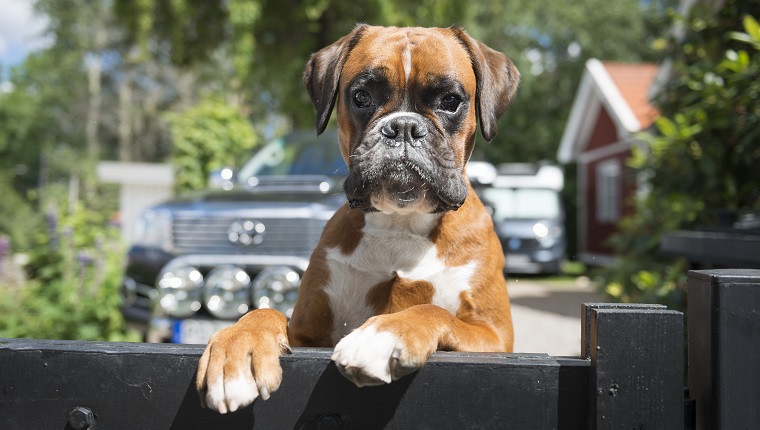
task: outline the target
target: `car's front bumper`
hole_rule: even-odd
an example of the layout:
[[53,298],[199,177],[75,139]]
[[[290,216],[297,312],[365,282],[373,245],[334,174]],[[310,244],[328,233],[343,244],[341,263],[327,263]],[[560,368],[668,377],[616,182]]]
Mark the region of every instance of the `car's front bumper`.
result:
[[[289,267],[302,274],[308,265],[308,258],[295,256],[229,255],[186,254],[168,260],[160,269],[146,276],[145,271],[134,270],[131,274],[129,269],[134,264],[128,264],[122,285],[123,306],[122,311],[129,327],[142,333],[147,342],[181,342],[184,337],[188,337],[196,343],[204,343],[212,332],[236,321],[215,318],[202,308],[193,315],[185,318],[172,317],[165,312],[159,302],[159,294],[156,283],[163,273],[178,267],[187,266],[197,267],[204,274],[210,272],[213,268],[224,265],[233,265],[244,269],[253,278],[266,267],[281,266]],[[153,279],[152,285],[148,285],[147,279]],[[198,321],[193,323],[183,324],[183,321]],[[252,302],[250,308],[254,308]]]
[[559,272],[561,263],[565,256],[565,248],[563,243],[558,243],[550,247],[526,251],[507,251],[505,254],[505,272],[510,273],[531,274],[554,273]]

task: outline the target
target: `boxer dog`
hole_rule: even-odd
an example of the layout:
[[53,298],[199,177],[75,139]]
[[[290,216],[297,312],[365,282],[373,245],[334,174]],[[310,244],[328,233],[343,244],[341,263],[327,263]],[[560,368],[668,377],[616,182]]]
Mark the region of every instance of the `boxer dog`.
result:
[[339,146],[350,172],[343,185],[348,201],[327,223],[301,282],[299,296],[291,320],[273,309],[252,310],[233,325],[214,334],[200,360],[196,382],[202,404],[223,414],[245,406],[259,397],[266,400],[279,387],[282,377],[279,356],[297,346],[334,347],[332,358],[341,373],[359,387],[389,383],[420,368],[434,351],[512,351],[513,333],[509,300],[503,275],[504,255],[489,215],[468,182],[464,168],[475,144],[477,122],[487,142],[497,133],[497,120],[509,106],[519,82],[519,73],[506,56],[473,39],[462,28],[392,28],[358,25],[351,33],[311,56],[304,73],[304,82],[317,111],[316,132],[323,133],[336,103]]

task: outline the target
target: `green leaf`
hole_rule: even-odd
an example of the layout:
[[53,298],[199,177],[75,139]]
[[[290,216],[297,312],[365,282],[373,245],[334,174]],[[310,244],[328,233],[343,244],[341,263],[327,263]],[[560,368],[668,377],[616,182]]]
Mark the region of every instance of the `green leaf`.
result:
[[675,123],[665,116],[661,116],[655,121],[658,129],[665,137],[675,137],[678,131]]
[[746,33],[747,32],[754,42],[760,42],[760,25],[757,20],[753,17],[749,15],[744,17],[743,22]]

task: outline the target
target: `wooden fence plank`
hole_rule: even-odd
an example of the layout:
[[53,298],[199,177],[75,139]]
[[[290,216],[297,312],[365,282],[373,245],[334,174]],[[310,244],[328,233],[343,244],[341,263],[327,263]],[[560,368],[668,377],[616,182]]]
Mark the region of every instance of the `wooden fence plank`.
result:
[[560,365],[559,372],[559,381],[558,430],[588,430],[589,426],[588,412],[589,410],[588,395],[589,373],[590,361],[564,357],[554,357]]
[[557,427],[557,418],[559,363],[544,355],[472,354],[438,353],[420,372],[385,386],[358,388],[341,376],[329,359],[329,351],[321,350],[321,359],[315,354],[315,362],[303,367],[304,361],[285,356],[283,363],[291,364],[290,375],[299,379],[286,385],[266,403],[259,403],[254,407],[255,428],[267,429],[275,427],[312,429],[323,428],[319,424],[329,417],[346,429],[430,429],[453,428],[461,429],[522,428],[548,429]]
[[689,340],[689,394],[696,402],[697,430],[707,430],[760,429],[760,410],[757,406],[760,399],[760,270],[724,270],[691,271],[688,278]]
[[[193,381],[202,346],[111,343],[17,339],[0,339],[0,428],[54,429],[67,427],[70,412],[80,405],[93,412],[96,428],[107,429],[157,428],[197,429],[358,428],[422,429],[457,428],[573,429],[585,427],[586,411],[564,407],[562,416],[557,405],[585,395],[584,386],[574,382],[588,376],[588,361],[568,358],[559,361],[542,354],[435,353],[422,370],[388,386],[357,388],[342,377],[329,359],[331,351],[323,349],[300,349],[281,359],[284,375],[282,387],[267,401],[231,414],[221,415],[200,408]],[[561,374],[568,383],[559,388]]]
[[2,370],[0,400],[0,427],[24,429],[64,429],[71,409],[83,405],[94,412],[97,428],[144,428],[171,429],[176,413],[189,405],[200,416],[199,425],[205,424],[212,429],[218,422],[219,428],[251,429],[251,412],[222,416],[200,409],[197,397],[192,391],[193,378],[202,347],[181,345],[112,343],[18,339],[0,341],[0,366]]
[[591,429],[682,429],[684,424],[683,403],[683,315],[679,312],[649,308],[639,309],[634,307],[618,309],[591,309],[590,359],[591,363],[589,391]]
[[586,359],[590,359],[591,355],[591,340],[592,322],[591,314],[593,310],[600,309],[615,309],[654,310],[658,309],[663,310],[667,309],[666,305],[654,304],[642,304],[620,303],[582,303],[581,308],[581,358]]

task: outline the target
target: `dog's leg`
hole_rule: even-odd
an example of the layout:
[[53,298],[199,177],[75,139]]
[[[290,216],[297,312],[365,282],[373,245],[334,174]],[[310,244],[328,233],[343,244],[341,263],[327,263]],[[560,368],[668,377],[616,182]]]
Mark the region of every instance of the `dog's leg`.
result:
[[249,312],[233,325],[221,330],[213,335],[200,360],[196,380],[196,385],[202,405],[221,413],[232,412],[251,403],[259,396],[265,400],[279,388],[282,378],[282,371],[279,361],[279,355],[290,352],[287,334],[287,319],[283,314],[271,309],[260,309]]
[[400,378],[420,368],[432,353],[438,350],[469,351],[505,351],[505,344],[511,345],[511,339],[505,339],[489,323],[473,321],[465,322],[441,307],[429,304],[413,306],[399,312],[372,317],[361,326],[342,339],[337,345],[332,357],[342,374],[358,386],[380,385]]

